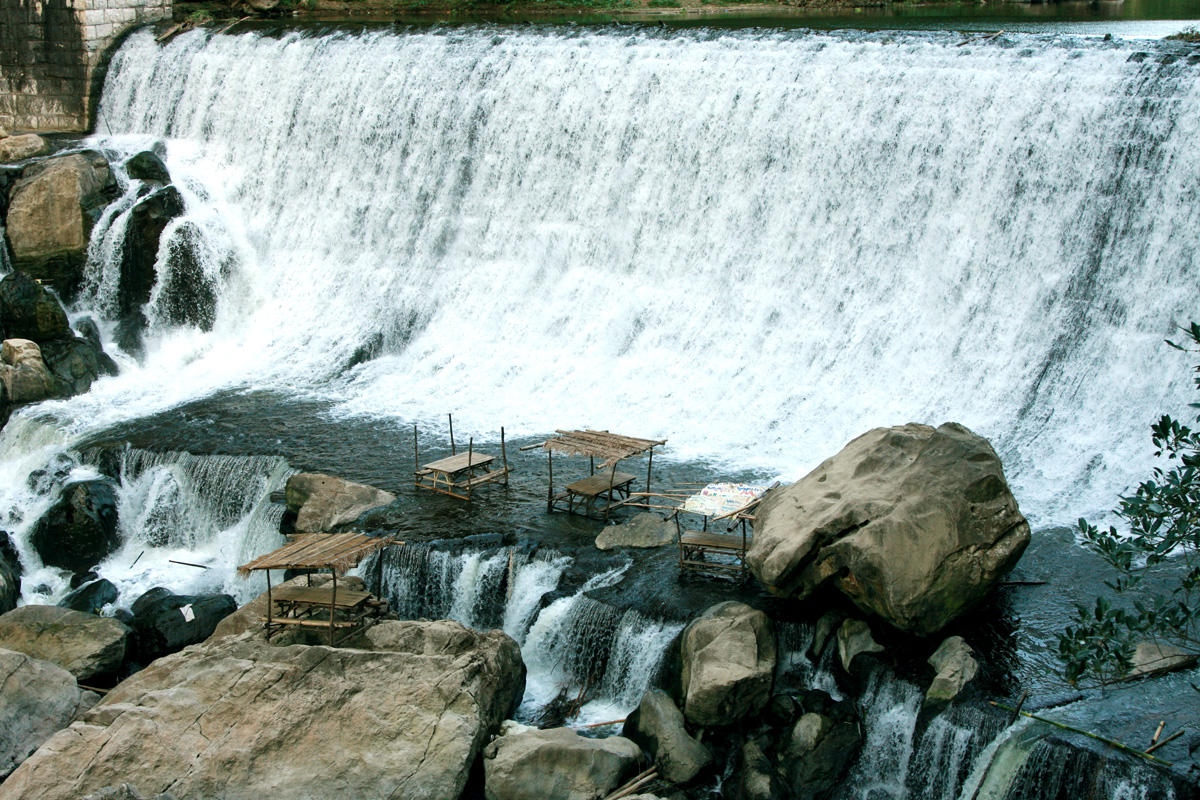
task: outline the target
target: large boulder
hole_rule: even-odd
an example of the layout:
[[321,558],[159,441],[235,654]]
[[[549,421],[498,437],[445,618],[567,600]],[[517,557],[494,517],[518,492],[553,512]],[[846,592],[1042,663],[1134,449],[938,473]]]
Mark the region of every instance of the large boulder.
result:
[[45,139],[35,134],[20,135],[0,137],[0,163],[8,163],[42,155],[49,152],[49,146]]
[[195,327],[207,331],[212,329],[216,316],[218,280],[204,270],[200,228],[190,221],[184,221],[177,226],[165,244],[165,265],[158,278],[154,313],[160,320],[169,324]]
[[485,797],[489,800],[526,800],[533,797],[542,800],[596,800],[606,796],[637,772],[641,751],[632,740],[616,736],[603,739],[585,738],[567,727],[506,735],[495,740],[484,749]]
[[7,613],[15,608],[21,593],[21,578],[23,571],[18,552],[10,536],[7,532],[0,531],[0,614]]
[[115,603],[119,596],[119,591],[114,583],[106,579],[93,579],[79,586],[72,591],[58,603],[58,606],[85,613],[98,614],[104,606]]
[[844,670],[849,672],[856,657],[865,653],[872,653],[883,652],[884,648],[874,640],[870,627],[865,621],[854,619],[846,619],[837,631],[837,640],[839,660]]
[[43,356],[54,377],[57,396],[62,397],[73,396],[87,392],[98,377],[117,374],[117,365],[104,351],[83,337],[72,336],[44,342],[41,346]]
[[6,339],[26,339],[41,343],[53,339],[73,336],[65,309],[54,295],[25,272],[14,271],[0,279],[0,336]]
[[864,611],[875,614],[901,630],[923,635],[933,634],[966,609],[980,601],[1021,556],[1030,539],[1030,529],[1006,483],[1001,464],[990,444],[961,425],[948,423],[936,428],[918,424],[873,430],[856,439],[796,484],[770,492],[759,509],[747,562],[756,577],[774,594],[803,599],[828,581]]
[[185,211],[183,199],[176,187],[168,185],[153,190],[137,201],[128,213],[128,218],[121,251],[119,305],[122,315],[128,315],[139,309],[149,301],[157,276],[155,267],[162,234],[167,225]]
[[0,649],[0,779],[4,778],[55,733],[66,727],[82,712],[93,706],[99,698],[94,692],[81,690],[71,674],[55,664],[7,649]]
[[684,715],[689,722],[699,726],[727,725],[761,710],[769,699],[776,661],[777,648],[774,631],[769,618],[762,612],[735,601],[727,601],[711,607],[687,626],[681,635],[680,645],[682,706]]
[[237,610],[236,602],[229,594],[204,595],[177,595],[169,593],[148,603],[136,604],[130,624],[132,631],[132,651],[135,658],[144,663],[177,651],[188,645],[201,642],[210,637],[223,619]]
[[5,339],[0,347],[0,381],[3,385],[6,396],[11,403],[24,403],[37,402],[56,395],[56,381],[44,362],[40,349],[35,342],[25,339]]
[[179,798],[219,797],[225,800],[260,800],[265,797],[310,798],[394,797],[415,800],[459,798],[481,748],[521,694],[523,668],[517,643],[500,632],[471,632],[467,640],[439,652],[429,652],[424,641],[419,651],[374,651],[299,645],[276,647],[249,634],[215,639],[161,659],[121,683],[80,721],[55,735],[0,786],[0,799],[70,800],[127,780],[149,795],[168,790]]
[[87,152],[52,158],[29,166],[12,189],[6,221],[7,234],[12,247],[15,267],[49,283],[68,301],[73,299],[80,285],[89,237],[95,222],[116,191],[116,184],[106,161],[97,153]]
[[119,621],[55,606],[26,605],[0,616],[0,648],[16,651],[56,664],[74,675],[77,680],[84,681],[95,676],[115,673],[124,660],[129,629]]
[[776,769],[776,777],[780,784],[791,788],[791,796],[800,800],[810,800],[833,788],[845,774],[862,745],[862,736],[856,718],[834,705],[826,714],[808,710],[796,721],[779,752]]
[[170,176],[167,168],[159,156],[154,152],[147,150],[138,153],[128,159],[124,165],[128,178],[148,182],[165,184],[170,182]]
[[105,479],[96,479],[69,483],[64,486],[60,499],[35,524],[30,537],[31,543],[45,564],[76,572],[84,572],[99,563],[118,548],[116,491],[112,482]]
[[663,777],[670,782],[678,784],[690,782],[705,766],[712,762],[712,755],[706,747],[687,733],[683,715],[667,693],[654,689],[645,693],[638,707],[627,718],[622,730],[623,735],[633,741],[655,760]]
[[327,475],[312,473],[300,473],[290,477],[285,488],[287,509],[296,514],[295,528],[297,532],[327,532],[340,525],[352,522],[371,509],[391,504],[396,499],[395,495],[366,485],[355,483]]

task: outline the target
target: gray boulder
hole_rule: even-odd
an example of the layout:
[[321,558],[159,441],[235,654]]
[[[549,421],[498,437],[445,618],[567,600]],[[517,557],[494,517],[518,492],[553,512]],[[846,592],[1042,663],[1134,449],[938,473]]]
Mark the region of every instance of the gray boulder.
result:
[[102,561],[118,548],[116,491],[112,482],[105,479],[70,482],[64,486],[59,500],[35,524],[29,540],[45,564],[76,572],[84,572]]
[[55,733],[69,725],[78,715],[95,704],[99,697],[96,693],[81,690],[71,674],[55,664],[12,650],[0,649],[0,779],[4,778]]
[[675,523],[664,520],[656,514],[647,512],[635,515],[629,522],[605,527],[595,540],[595,546],[601,550],[611,550],[618,547],[655,548],[673,545],[676,541],[677,533]]
[[860,607],[902,630],[922,635],[932,634],[982,599],[1021,556],[1030,539],[1030,529],[1006,483],[999,459],[987,441],[954,422],[935,428],[917,424],[873,430],[859,437],[796,484],[770,492],[759,509],[747,561],[753,573],[771,593],[803,599],[828,581]]
[[0,279],[0,334],[6,339],[24,339],[40,342],[73,336],[64,307],[54,295],[25,272],[14,271]]
[[645,693],[638,707],[627,718],[622,731],[623,735],[633,741],[655,761],[664,779],[679,784],[689,782],[705,767],[712,762],[712,755],[706,747],[687,733],[683,714],[665,692],[655,689]]
[[16,608],[16,604],[21,592],[21,578],[23,570],[18,553],[8,533],[0,530],[0,615]]
[[12,189],[6,220],[6,228],[14,259],[14,267],[50,283],[65,300],[73,300],[81,282],[88,241],[95,222],[112,198],[117,186],[106,161],[97,153],[89,152],[51,158],[27,167]]
[[66,608],[84,613],[99,614],[104,606],[115,603],[120,595],[116,585],[106,579],[95,579],[82,584],[72,591],[58,603],[59,607]]
[[533,797],[542,800],[596,800],[607,795],[637,772],[641,751],[635,743],[623,737],[600,739],[584,738],[566,727],[501,736],[484,749],[485,797],[489,800],[526,800]]
[[371,509],[391,504],[396,499],[395,495],[366,485],[355,483],[331,476],[312,473],[300,473],[290,477],[285,488],[287,509],[297,514],[295,528],[297,532],[327,532],[340,525],[352,522]]
[[218,797],[227,800],[261,800],[265,798],[395,797],[416,800],[451,800],[460,796],[481,748],[519,697],[522,666],[518,645],[499,631],[472,633],[470,642],[446,652],[377,651],[297,645],[278,647],[247,634],[210,640],[161,659],[122,682],[80,721],[54,736],[0,786],[0,799],[70,800],[127,781],[150,795],[168,790],[179,798]]
[[874,640],[869,626],[866,622],[855,619],[846,619],[838,629],[837,635],[838,653],[842,668],[849,672],[854,659],[860,654],[867,653],[881,652],[885,649]]
[[772,625],[764,613],[739,602],[729,601],[712,606],[687,626],[681,636],[681,683],[684,715],[690,723],[701,726],[727,725],[761,710],[769,698],[776,661],[777,646]]
[[0,616],[0,648],[21,652],[34,658],[52,662],[72,674],[77,680],[84,681],[97,675],[115,673],[124,660],[129,629],[119,621],[55,606],[26,605]]
[[783,786],[791,787],[790,796],[799,800],[810,800],[834,787],[844,775],[861,747],[862,737],[856,721],[839,719],[822,714],[810,712],[802,715],[796,722],[781,749],[777,763],[777,777]]
[[149,182],[154,182],[166,184],[170,182],[170,175],[165,165],[159,156],[151,151],[141,151],[128,159],[124,165],[128,178]]
[[223,619],[238,609],[232,596],[224,594],[204,595],[177,595],[170,593],[136,607],[129,625],[132,630],[131,651],[140,662],[145,663],[177,651],[188,645],[201,642],[209,638]]
[[938,672],[925,695],[924,707],[928,712],[937,713],[946,708],[975,676],[979,666],[973,655],[974,651],[960,635],[946,638],[927,661]]
[[117,365],[104,351],[83,337],[71,336],[67,338],[49,340],[41,344],[42,355],[54,377],[57,397],[70,397],[89,391],[93,383],[101,376],[117,374]]

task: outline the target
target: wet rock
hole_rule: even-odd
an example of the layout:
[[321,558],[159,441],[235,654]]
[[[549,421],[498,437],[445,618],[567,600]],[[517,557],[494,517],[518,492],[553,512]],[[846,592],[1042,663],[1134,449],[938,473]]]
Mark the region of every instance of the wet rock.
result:
[[128,159],[124,164],[128,178],[149,182],[170,183],[170,175],[164,163],[153,151],[141,151]]
[[322,474],[300,473],[289,478],[285,487],[287,508],[298,515],[294,527],[297,532],[328,532],[336,526],[353,522],[369,510],[382,506],[390,505],[397,498],[393,494],[365,485]]
[[973,655],[974,651],[961,636],[952,636],[944,640],[927,662],[938,672],[925,695],[924,708],[931,713],[938,713],[946,708],[975,676],[979,666]]
[[85,681],[93,676],[115,673],[125,658],[129,629],[118,621],[55,606],[26,605],[0,616],[0,647],[54,663],[71,673],[77,680]]
[[827,612],[820,617],[815,625],[813,639],[808,652],[808,656],[814,663],[818,663],[828,645],[845,619],[845,615],[838,612]]
[[727,725],[761,710],[769,699],[776,659],[776,642],[772,625],[765,614],[742,603],[728,601],[711,607],[687,626],[681,635],[681,679],[684,715],[689,722],[700,726]]
[[839,659],[844,670],[849,672],[853,661],[859,654],[881,652],[885,649],[874,640],[869,626],[866,622],[855,619],[846,619],[838,629],[837,638]]
[[8,136],[0,137],[0,163],[8,163],[47,154],[50,149],[49,145],[42,137],[35,134],[24,134],[26,135]]
[[66,313],[58,299],[26,272],[14,271],[0,280],[0,333],[6,339],[27,339],[38,343],[72,336],[71,330]]
[[606,526],[596,538],[595,545],[599,550],[611,550],[618,547],[655,548],[673,545],[676,540],[676,528],[674,523],[666,521],[656,514],[648,512],[635,515],[628,523]]
[[133,611],[134,617],[130,624],[132,631],[132,655],[144,663],[180,650],[184,647],[204,641],[211,636],[222,619],[237,610],[237,603],[231,596],[223,594],[207,595],[182,595],[168,594],[143,604]]
[[0,531],[0,615],[14,609],[21,594],[21,577],[23,572],[18,553],[8,532]]
[[655,689],[645,693],[638,707],[628,716],[621,733],[634,742],[653,759],[659,767],[661,775],[672,783],[680,784],[689,782],[712,761],[712,756],[706,747],[687,733],[682,712],[665,692]]
[[117,374],[117,366],[109,356],[96,348],[84,338],[74,336],[68,339],[59,339],[48,341],[42,345],[42,354],[55,379],[57,396],[62,397],[74,396],[89,391],[95,380],[102,376]]
[[64,486],[60,500],[45,513],[35,524],[30,537],[31,543],[45,564],[76,572],[84,572],[101,562],[118,548],[116,492],[112,483],[104,478],[71,483]]
[[94,705],[99,698],[95,693],[81,690],[72,674],[53,663],[8,649],[0,649],[0,779],[4,778],[55,733],[66,727],[81,713]]
[[633,741],[617,736],[601,739],[584,738],[566,727],[503,736],[489,744],[484,751],[485,793],[486,800],[524,800],[535,797],[545,800],[595,800],[607,795],[636,773],[641,751]]
[[796,722],[780,751],[777,764],[777,777],[783,786],[791,787],[790,796],[799,800],[812,800],[837,785],[848,770],[862,745],[862,736],[856,720],[846,719],[810,712],[802,715]]
[[13,254],[15,268],[47,282],[68,302],[73,300],[81,282],[88,241],[96,219],[114,196],[116,185],[106,161],[98,154],[89,152],[51,158],[27,167],[11,191],[6,227]]
[[168,240],[164,271],[158,277],[159,287],[156,311],[159,317],[169,324],[196,327],[205,331],[211,330],[216,319],[217,293],[217,280],[205,272],[201,258],[198,228],[189,221],[179,225]]
[[772,761],[767,752],[769,744],[760,737],[750,739],[744,742],[738,754],[732,796],[732,800],[781,800],[782,792],[773,777],[774,767]]
[[0,383],[3,383],[6,398],[13,404],[37,402],[54,396],[56,392],[56,381],[43,360],[40,349],[36,343],[26,339],[5,339],[0,350]]
[[1001,463],[988,442],[960,425],[948,423],[937,428],[916,424],[873,430],[859,437],[796,484],[770,492],[759,509],[747,562],[756,577],[774,594],[803,599],[828,581],[863,610],[876,615],[901,630],[929,636],[982,599],[1021,556],[1030,539],[1030,529],[1004,479]]
[[99,579],[84,584],[68,594],[63,600],[59,602],[58,606],[89,614],[99,614],[102,608],[117,601],[119,594],[117,587],[110,581],[106,579]]
[[121,253],[120,270],[119,308],[122,316],[127,316],[147,303],[157,279],[155,268],[160,241],[163,231],[172,220],[184,213],[185,207],[181,196],[174,186],[169,185],[156,189],[137,201],[128,214],[128,220]]
[[364,798],[458,798],[481,748],[519,695],[516,676],[522,662],[515,641],[496,631],[473,634],[472,647],[447,653],[373,651],[298,645],[278,647],[247,635],[215,639],[161,659],[125,680],[79,722],[56,735],[0,786],[0,798],[74,799],[126,779],[148,794],[169,789],[180,798],[217,797],[227,800],[260,800],[267,797]]

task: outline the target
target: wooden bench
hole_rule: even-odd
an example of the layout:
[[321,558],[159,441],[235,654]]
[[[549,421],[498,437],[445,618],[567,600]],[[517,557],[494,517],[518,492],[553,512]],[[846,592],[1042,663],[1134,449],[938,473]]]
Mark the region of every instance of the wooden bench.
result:
[[507,484],[507,476],[513,470],[506,466],[500,470],[493,470],[492,465],[495,460],[495,456],[469,451],[432,462],[415,471],[415,483],[417,487],[444,494],[461,499],[470,500],[474,489],[478,486],[502,480]]
[[[680,569],[719,574],[735,573],[740,577],[748,576],[748,568],[746,564],[746,554],[750,539],[745,534],[728,534],[694,531],[682,531],[679,535],[680,561]],[[733,557],[734,562],[711,560],[707,556]]]
[[636,477],[630,474],[605,470],[572,483],[553,498],[552,510],[556,508],[585,516],[601,516],[606,519],[610,510],[624,503],[630,496],[630,488]]

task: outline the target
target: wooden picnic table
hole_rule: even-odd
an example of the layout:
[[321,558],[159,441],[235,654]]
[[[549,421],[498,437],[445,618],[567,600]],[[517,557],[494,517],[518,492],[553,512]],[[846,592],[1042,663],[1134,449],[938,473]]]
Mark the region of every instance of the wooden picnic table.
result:
[[500,480],[507,482],[507,476],[512,470],[506,465],[502,470],[493,470],[492,465],[496,457],[468,450],[427,464],[415,471],[417,487],[449,495],[457,498],[470,500],[475,487]]
[[605,470],[567,485],[564,490],[554,498],[554,507],[584,516],[603,515],[606,519],[610,509],[622,504],[630,495],[630,487],[636,476],[626,473]]
[[[329,629],[358,629],[367,617],[378,616],[386,611],[387,601],[377,599],[369,592],[344,588],[338,589],[332,585],[312,586],[297,586],[281,586],[272,593],[273,612],[260,620],[266,623],[268,639],[284,627],[295,626]],[[315,615],[319,612],[327,612],[322,618]]]

